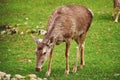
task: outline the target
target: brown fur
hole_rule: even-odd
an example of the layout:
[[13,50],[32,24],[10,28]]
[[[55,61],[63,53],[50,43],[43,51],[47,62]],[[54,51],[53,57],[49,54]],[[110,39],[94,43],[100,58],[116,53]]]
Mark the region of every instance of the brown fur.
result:
[[46,27],[47,33],[45,36],[45,37],[44,41],[49,40],[51,38],[55,38],[56,42],[57,43],[65,41],[68,38],[75,39],[82,34],[87,32],[90,26],[92,19],[92,15],[90,11],[86,8],[82,6],[74,6],[70,5],[68,6],[64,6],[57,9],[53,12],[48,22],[47,29]]
[[[84,43],[87,32],[89,29],[90,25],[92,21],[93,16],[90,10],[89,11],[86,7],[82,6],[74,5],[69,5],[67,6],[63,6],[56,9],[51,15],[51,17],[50,17],[46,28],[47,32],[42,42],[38,44],[37,54],[43,54],[43,48],[45,52],[45,49],[44,49],[46,46],[46,51],[47,53],[48,49],[52,51],[51,52],[46,54],[50,54],[50,59],[47,72],[47,76],[49,76],[51,71],[52,54],[52,52],[54,45],[59,44],[62,42],[66,42],[66,49],[65,53],[66,61],[66,69],[65,73],[68,74],[69,74],[69,60],[68,55],[69,57],[69,51],[70,43],[72,39],[75,40],[78,45],[78,47],[75,66],[74,65],[73,72],[76,72],[77,68],[78,54],[80,51],[81,59],[81,63],[80,67],[83,67],[81,66],[85,65],[84,58]],[[39,63],[38,65],[39,61],[40,60],[46,56],[47,55],[43,55],[41,59],[40,57],[42,56],[37,55],[37,65],[36,70],[39,70]]]

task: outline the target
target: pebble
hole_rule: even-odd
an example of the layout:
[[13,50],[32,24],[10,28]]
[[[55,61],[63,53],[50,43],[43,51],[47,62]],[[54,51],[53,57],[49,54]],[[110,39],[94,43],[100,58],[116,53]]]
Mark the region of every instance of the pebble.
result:
[[38,34],[45,35],[47,32],[44,30],[39,30]]
[[19,74],[17,74],[16,73],[15,78],[20,79],[26,78],[25,77]]
[[7,74],[4,76],[4,80],[10,80],[11,74]]
[[16,24],[16,27],[20,26],[22,24]]
[[117,77],[118,76],[120,76],[120,74],[116,73],[113,75]]
[[26,76],[31,79],[33,78],[37,78],[38,77],[34,74],[30,74]]
[[38,39],[39,42],[42,42],[44,40],[42,39]]
[[37,80],[42,80],[42,78],[37,78]]
[[7,74],[5,72],[1,72],[0,70],[0,76],[1,78],[5,76]]
[[11,78],[11,80],[18,80],[15,78]]
[[24,22],[24,25],[27,25],[28,23],[29,22]]
[[7,34],[6,33],[6,31],[4,29],[2,32],[1,30],[1,35]]
[[9,25],[6,25],[5,28],[7,29],[11,29],[13,27]]
[[43,80],[47,80],[47,78],[43,78]]
[[38,80],[35,78],[30,78],[30,80]]
[[32,30],[28,29],[27,28],[26,33],[30,33],[31,31]]
[[25,20],[29,20],[29,18],[25,18]]
[[29,80],[47,80],[47,78],[43,78],[43,79],[36,76],[38,75],[35,74],[28,74],[27,76],[23,76],[19,74],[17,74],[13,77],[11,77],[11,74],[6,74],[5,72],[1,72],[0,70],[0,80],[25,80],[25,78],[29,78]]
[[39,29],[41,27],[37,26],[36,25],[36,29]]
[[21,35],[25,34],[24,33],[23,30],[20,34]]

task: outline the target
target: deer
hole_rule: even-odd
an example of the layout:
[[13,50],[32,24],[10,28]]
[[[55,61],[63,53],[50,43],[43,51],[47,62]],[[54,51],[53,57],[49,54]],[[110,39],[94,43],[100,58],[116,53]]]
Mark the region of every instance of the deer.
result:
[[114,20],[114,22],[116,22],[117,24],[120,13],[120,0],[113,0],[114,5],[114,9],[112,15],[112,16]]
[[75,73],[76,73],[78,65],[78,57],[81,56],[80,59],[81,60],[80,67],[81,69],[85,65],[84,56],[84,49],[85,39],[90,26],[92,22],[93,16],[93,14],[91,10],[84,6],[78,5],[67,5],[59,7],[53,11],[48,21],[46,28],[46,35],[45,33],[44,38],[39,40],[39,39],[32,35],[32,36],[34,40],[37,45],[37,48],[35,52],[36,54],[36,66],[35,70],[37,71],[41,71],[43,66],[43,65],[48,57],[49,56],[48,68],[47,69],[46,76],[50,76],[51,72],[51,68],[52,58],[53,50],[55,45],[59,45],[60,43],[65,42],[66,46],[65,53],[66,63],[65,74],[69,74],[69,52],[71,41],[74,40],[77,44],[78,49],[77,47],[76,61],[72,72]]

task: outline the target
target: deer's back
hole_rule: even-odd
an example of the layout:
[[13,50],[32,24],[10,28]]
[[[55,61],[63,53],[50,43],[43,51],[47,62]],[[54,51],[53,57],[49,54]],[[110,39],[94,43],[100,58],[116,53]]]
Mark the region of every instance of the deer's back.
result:
[[82,34],[80,33],[87,32],[90,26],[92,19],[92,13],[85,7],[81,6],[77,6],[69,5],[70,6],[66,6],[60,7],[53,12],[48,22],[47,29],[48,34],[56,35],[60,35],[60,38],[74,38],[79,36],[80,35]]

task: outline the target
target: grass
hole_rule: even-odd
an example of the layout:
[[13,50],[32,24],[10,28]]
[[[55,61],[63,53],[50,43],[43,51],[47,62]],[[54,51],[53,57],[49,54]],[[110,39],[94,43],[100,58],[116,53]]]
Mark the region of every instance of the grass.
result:
[[[39,26],[43,29],[45,29],[46,24],[49,17],[51,13],[56,7],[69,4],[77,4],[84,5],[90,8],[94,13],[94,19],[89,31],[86,39],[85,50],[85,58],[86,64],[84,68],[82,69],[78,69],[77,73],[74,74],[70,71],[70,75],[64,75],[65,65],[65,59],[64,54],[65,48],[65,44],[63,43],[57,46],[55,46],[53,59],[52,68],[52,72],[50,77],[48,77],[47,76],[48,80],[119,80],[120,78],[120,23],[114,23],[111,17],[112,10],[113,4],[111,0],[103,0],[105,1],[100,0],[94,1],[96,0],[58,0],[60,1],[52,0],[28,0],[0,0],[0,31],[2,30],[2,26],[5,25],[17,26],[19,29],[19,31],[24,31],[27,29],[32,29],[36,27],[37,26]],[[36,47],[36,46],[29,34],[26,34],[22,36],[19,34],[9,35],[5,34],[7,35],[0,35],[0,71],[2,71],[13,75],[18,74],[25,75],[33,73],[42,78],[46,77],[45,75],[47,68],[48,60],[45,64],[42,72],[35,72],[34,67],[35,69],[36,57],[34,51]],[[76,46],[75,42],[72,42],[70,53],[70,69],[71,71],[72,69],[75,61],[76,51]],[[25,20],[25,18],[29,18],[29,20]],[[31,62],[27,61],[24,60],[31,60]],[[35,34],[38,38],[39,36]]]

